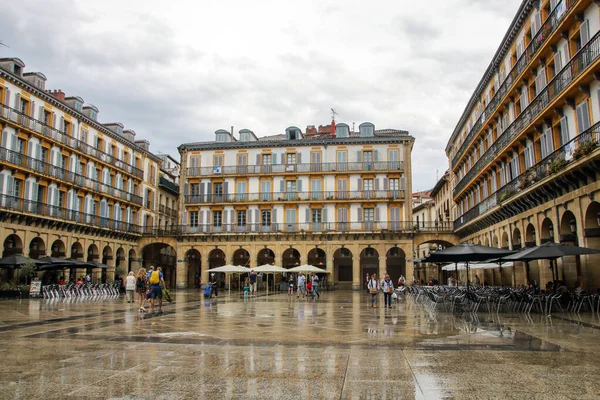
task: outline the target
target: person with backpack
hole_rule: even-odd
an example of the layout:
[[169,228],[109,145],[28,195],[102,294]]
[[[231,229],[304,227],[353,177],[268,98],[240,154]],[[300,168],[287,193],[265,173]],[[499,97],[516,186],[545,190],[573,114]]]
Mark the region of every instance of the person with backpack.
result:
[[162,313],[162,289],[166,287],[163,274],[161,268],[157,266],[156,270],[154,270],[149,272],[148,281],[150,285],[151,295],[150,301],[151,307],[151,311],[154,312],[155,301],[157,297],[159,301],[158,309],[158,313]]
[[371,303],[373,308],[377,308],[377,297],[379,289],[379,282],[377,281],[376,274],[372,274],[367,284],[367,287],[372,297],[371,298]]
[[384,308],[392,308],[392,304],[391,302],[394,291],[393,283],[388,274],[386,274],[384,279],[381,282],[381,287],[383,291],[384,295]]

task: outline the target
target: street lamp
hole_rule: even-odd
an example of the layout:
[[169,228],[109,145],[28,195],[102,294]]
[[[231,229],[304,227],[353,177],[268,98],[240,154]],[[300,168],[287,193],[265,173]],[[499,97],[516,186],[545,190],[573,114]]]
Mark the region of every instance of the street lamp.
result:
[[570,230],[572,234],[575,234],[576,230],[576,222],[574,219],[570,221]]
[[550,225],[548,229],[549,229],[549,236],[552,240],[554,238],[554,234],[553,225]]

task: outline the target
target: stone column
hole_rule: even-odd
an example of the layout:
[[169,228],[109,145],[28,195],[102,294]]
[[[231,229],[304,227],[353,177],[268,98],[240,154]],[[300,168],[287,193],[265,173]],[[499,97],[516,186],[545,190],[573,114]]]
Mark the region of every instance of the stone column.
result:
[[189,263],[186,257],[186,253],[190,248],[179,246],[177,247],[176,262],[176,288],[179,289],[187,288],[187,280],[189,265]]
[[361,280],[360,257],[360,252],[358,244],[354,244],[349,247],[352,253],[352,263],[353,267],[352,271],[353,275],[352,285],[352,289],[357,290],[361,290]]

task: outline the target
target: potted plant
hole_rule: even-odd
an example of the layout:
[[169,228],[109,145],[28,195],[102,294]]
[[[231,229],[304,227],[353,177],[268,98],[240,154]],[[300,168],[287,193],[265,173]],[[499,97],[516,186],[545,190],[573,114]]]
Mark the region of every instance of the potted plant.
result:
[[564,159],[560,158],[553,161],[548,164],[548,174],[551,175],[563,169],[569,163]]
[[573,152],[573,155],[574,159],[579,159],[590,153],[598,146],[598,142],[594,140],[589,140],[580,144],[578,148]]

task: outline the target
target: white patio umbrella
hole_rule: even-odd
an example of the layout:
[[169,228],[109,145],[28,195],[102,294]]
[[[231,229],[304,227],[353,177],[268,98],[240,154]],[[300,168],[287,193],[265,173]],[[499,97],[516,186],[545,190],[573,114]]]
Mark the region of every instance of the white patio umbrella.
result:
[[225,273],[228,279],[228,284],[229,290],[230,292],[230,287],[231,283],[230,279],[229,274],[236,273],[242,274],[243,273],[249,273],[251,269],[241,266],[237,266],[229,264],[224,266],[213,268],[206,271],[211,272],[216,272]]
[[306,272],[325,273],[330,273],[330,271],[310,265],[306,264],[288,269],[287,272]]
[[282,273],[287,272],[290,270],[281,267],[279,266],[269,264],[265,264],[252,269],[256,272],[260,272],[265,273],[267,274],[267,283],[266,292],[268,296],[268,274],[270,273],[274,274],[277,273]]
[[[469,263],[469,269],[491,269],[498,268],[498,263]],[[442,270],[447,271],[454,271],[455,269],[462,270],[466,270],[466,263],[452,263],[446,265],[442,267]],[[507,263],[502,263],[502,268],[507,267],[512,267],[514,263],[510,262],[505,262]]]

